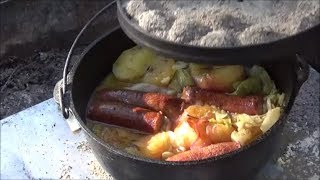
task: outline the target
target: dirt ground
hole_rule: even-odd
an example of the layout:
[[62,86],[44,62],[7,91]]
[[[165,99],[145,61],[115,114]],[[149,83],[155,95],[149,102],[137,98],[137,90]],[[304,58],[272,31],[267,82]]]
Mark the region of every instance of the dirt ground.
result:
[[[63,49],[53,49],[49,51],[41,52],[35,51],[31,57],[23,58],[12,56],[4,59],[0,59],[0,100],[0,119],[4,118],[45,100],[52,97],[54,87],[56,82],[62,78],[62,73],[65,59],[69,50]],[[77,48],[74,53],[76,57],[81,53],[82,48]]]

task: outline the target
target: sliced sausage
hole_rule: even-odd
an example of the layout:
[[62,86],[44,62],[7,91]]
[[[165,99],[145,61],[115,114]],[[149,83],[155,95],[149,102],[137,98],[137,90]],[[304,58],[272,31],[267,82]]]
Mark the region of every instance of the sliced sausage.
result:
[[132,129],[148,133],[156,133],[160,130],[164,116],[158,112],[131,105],[113,101],[93,101],[89,106],[87,115],[89,119],[100,122],[108,124],[115,125]]
[[262,114],[263,101],[263,97],[261,96],[245,96],[245,97],[213,92],[214,91],[205,90],[193,87],[185,87],[182,94],[182,99],[184,99],[187,103],[194,104],[199,104],[199,103],[203,104],[214,105],[224,110],[235,113],[244,113],[250,115]]
[[239,143],[235,142],[222,142],[224,143],[213,144],[202,148],[198,148],[180,153],[170,157],[165,160],[167,161],[190,161],[201,160],[214,157],[225,154],[240,148],[241,147]]

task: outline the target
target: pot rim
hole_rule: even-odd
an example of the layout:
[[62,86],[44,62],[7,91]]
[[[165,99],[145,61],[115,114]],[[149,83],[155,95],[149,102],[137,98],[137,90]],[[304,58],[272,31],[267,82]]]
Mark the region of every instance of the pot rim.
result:
[[114,146],[105,142],[91,131],[87,126],[78,113],[75,108],[73,98],[73,93],[72,89],[73,85],[74,75],[81,63],[81,62],[92,48],[98,43],[110,34],[115,31],[121,29],[120,26],[117,26],[108,31],[94,41],[82,52],[80,57],[73,67],[70,73],[71,77],[71,81],[70,85],[71,89],[70,94],[71,98],[70,99],[70,107],[73,114],[77,120],[80,126],[90,138],[91,138],[107,149],[109,151],[115,154],[137,161],[154,164],[168,165],[177,166],[175,165],[185,166],[196,165],[210,163],[217,161],[220,161],[225,159],[234,157],[242,152],[246,151],[250,148],[252,148],[256,146],[267,138],[276,131],[285,123],[285,119],[290,111],[296,96],[302,84],[295,84],[291,95],[283,108],[284,110],[281,115],[279,119],[269,130],[264,133],[259,137],[250,143],[238,149],[228,153],[214,157],[201,160],[192,161],[176,162],[157,160],[151,159],[130,154],[121,149]]

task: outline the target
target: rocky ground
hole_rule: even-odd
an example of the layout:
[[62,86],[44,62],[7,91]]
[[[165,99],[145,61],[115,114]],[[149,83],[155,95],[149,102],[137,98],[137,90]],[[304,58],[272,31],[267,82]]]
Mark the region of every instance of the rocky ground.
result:
[[[64,49],[52,49],[52,50],[43,52],[39,51],[40,52],[35,51],[32,56],[26,58],[22,58],[15,56],[11,56],[0,60],[0,92],[1,96],[0,107],[0,120],[8,116],[52,97],[54,86],[56,82],[62,78],[62,73],[65,60],[68,50]],[[82,48],[78,48],[75,53],[76,58],[81,52]]]

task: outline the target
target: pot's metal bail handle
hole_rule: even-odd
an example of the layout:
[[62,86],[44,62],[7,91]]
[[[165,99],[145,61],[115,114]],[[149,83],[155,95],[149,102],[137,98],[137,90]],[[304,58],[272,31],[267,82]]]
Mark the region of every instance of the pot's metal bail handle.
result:
[[[62,107],[61,104],[61,99],[63,98],[60,98],[61,94],[62,84],[62,79],[55,84],[53,96],[56,103],[60,105],[60,109],[64,107],[66,112],[67,110],[68,112],[68,118],[66,118],[66,121],[71,131],[74,132],[80,129],[79,123],[78,122],[70,108],[65,108],[67,107],[62,104]],[[71,83],[70,82],[70,77],[68,74],[67,79],[67,84]]]
[[69,63],[75,47],[78,41],[89,25],[98,17],[107,9],[113,5],[116,1],[113,1],[111,2],[105,6],[99,11],[86,23],[77,36],[74,41],[68,53],[65,63],[63,71],[63,76],[61,84],[58,81],[57,85],[60,84],[59,91],[59,96],[57,97],[62,113],[62,114],[65,119],[69,119],[71,114],[73,114],[71,110],[66,103],[66,98],[67,80],[68,69]]

